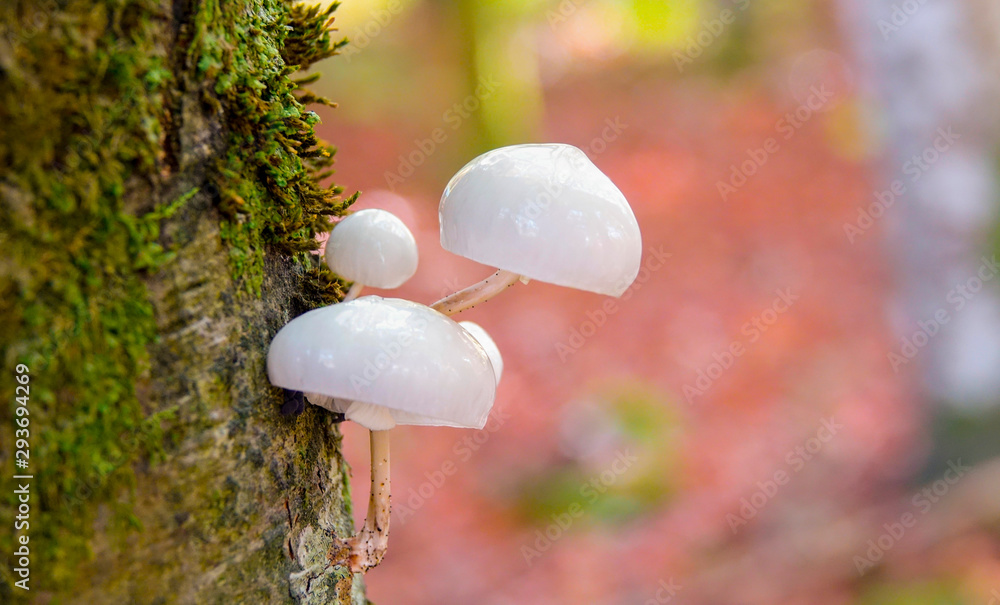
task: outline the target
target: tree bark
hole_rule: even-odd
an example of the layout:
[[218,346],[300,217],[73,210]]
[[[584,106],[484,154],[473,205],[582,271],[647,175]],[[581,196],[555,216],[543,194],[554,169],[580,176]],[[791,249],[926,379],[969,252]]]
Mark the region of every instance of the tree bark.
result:
[[[316,248],[314,236],[354,200],[339,198],[340,189],[319,185],[333,151],[314,140],[315,115],[303,107],[316,100],[293,75],[341,47],[330,38],[331,11],[312,10],[281,0],[129,0],[34,2],[17,0],[0,7],[0,294],[1,390],[13,399],[15,365],[30,367],[30,467],[15,472],[31,472],[30,527],[13,533],[15,509],[5,504],[0,512],[0,601],[87,603],[366,603],[362,580],[348,571],[343,540],[353,534],[347,468],[334,415],[313,405],[297,417],[280,415],[284,393],[268,384],[265,361],[270,338],[292,317],[343,296],[343,284],[307,251]],[[0,407],[2,493],[11,494],[16,402]],[[22,534],[31,540],[30,592],[15,585],[13,551]]]
[[[993,79],[998,15],[995,5],[974,0],[919,4],[919,9],[903,11],[894,0],[841,0],[840,6],[862,69],[865,92],[882,107],[875,126],[884,128],[884,161],[876,191],[885,192],[893,186],[903,193],[884,207],[883,227],[895,269],[896,295],[891,316],[898,339],[929,338],[919,359],[919,394],[929,403],[977,413],[996,409],[1000,375],[995,371],[1000,358],[1000,289],[988,282],[971,297],[954,289],[984,270],[993,272],[988,261],[1000,212],[996,174],[997,92]],[[949,324],[928,334],[924,326],[943,318]],[[894,370],[910,360],[897,355]]]

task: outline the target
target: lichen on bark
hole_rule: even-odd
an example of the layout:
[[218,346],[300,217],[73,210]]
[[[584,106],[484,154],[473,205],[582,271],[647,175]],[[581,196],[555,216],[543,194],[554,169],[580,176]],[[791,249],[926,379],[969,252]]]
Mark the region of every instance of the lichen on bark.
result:
[[[332,12],[280,0],[123,0],[40,2],[17,0],[0,5],[0,315],[1,393],[13,393],[13,365],[25,362],[31,369],[31,430],[33,599],[56,603],[276,602],[319,598],[292,586],[308,560],[326,556],[330,564],[314,573],[317,587],[332,582],[328,598],[364,602],[361,586],[336,565],[337,538],[351,533],[346,464],[340,454],[338,430],[330,414],[315,408],[293,420],[278,416],[282,393],[267,384],[264,361],[269,339],[290,317],[343,296],[343,284],[311,255],[317,233],[351,204],[338,187],[322,186],[335,151],[315,139],[316,116],[304,104],[329,101],[308,94],[296,72],[340,49],[331,32]],[[0,407],[0,443],[11,443],[13,401]],[[0,574],[0,602],[17,596],[6,559]],[[1,532],[0,559],[12,553],[11,533]],[[12,527],[12,508],[1,507],[0,525]],[[9,494],[10,474],[5,472],[0,489]],[[7,466],[12,451],[4,446],[0,459]]]

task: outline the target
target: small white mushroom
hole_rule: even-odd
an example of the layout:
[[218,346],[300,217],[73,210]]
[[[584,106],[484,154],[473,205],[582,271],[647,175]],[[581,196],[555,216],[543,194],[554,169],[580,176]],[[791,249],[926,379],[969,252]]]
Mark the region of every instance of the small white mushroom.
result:
[[577,148],[564,144],[512,145],[488,152],[466,165],[451,180],[444,191],[439,208],[442,247],[449,251],[499,269],[497,273],[478,284],[435,303],[433,307],[449,316],[494,296],[518,280],[531,279],[619,297],[638,275],[641,258],[641,236],[637,221],[623,193]]
[[380,562],[387,547],[390,509],[389,444],[388,430],[399,424],[412,424],[480,428],[484,427],[494,400],[497,378],[486,350],[469,332],[445,316],[422,305],[403,300],[368,296],[311,311],[292,320],[277,333],[270,345],[267,362],[268,376],[273,385],[307,393],[311,401],[339,411],[371,431],[371,493],[365,526],[351,541],[351,566],[354,571],[366,571]]
[[365,209],[347,216],[335,225],[326,244],[325,260],[330,269],[353,283],[344,301],[352,300],[357,297],[364,285],[380,288],[395,288],[403,284],[415,273],[418,263],[418,251],[414,237],[405,224],[390,212],[378,209]]
[[463,321],[458,324],[469,332],[484,349],[491,362],[495,374],[495,378],[498,385],[500,381],[504,366],[502,356],[498,347],[495,342],[485,329],[479,325],[471,321]]

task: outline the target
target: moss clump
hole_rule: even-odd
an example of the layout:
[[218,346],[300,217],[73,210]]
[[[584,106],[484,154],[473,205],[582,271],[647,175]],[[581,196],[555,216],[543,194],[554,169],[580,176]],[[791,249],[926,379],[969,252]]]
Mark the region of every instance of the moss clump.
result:
[[[221,192],[221,208],[228,218],[221,234],[230,247],[230,257],[235,272],[250,292],[260,292],[265,246],[269,244],[286,253],[304,255],[318,247],[315,234],[329,229],[329,217],[341,215],[357,196],[340,199],[341,187],[324,187],[319,183],[329,175],[336,148],[319,144],[314,131],[319,116],[304,108],[307,101],[333,105],[301,88],[316,77],[291,78],[294,73],[336,53],[347,41],[331,42],[330,25],[336,3],[325,9],[288,4],[286,10],[262,11],[265,1],[235,3],[219,0],[202,3],[194,19],[195,35],[187,57],[198,80],[215,82],[208,99],[219,99],[230,138],[227,155],[219,160],[217,184]],[[271,32],[274,36],[263,36],[260,32]]]
[[[305,92],[292,73],[336,52],[342,43],[331,43],[329,23],[333,9],[307,9],[286,0],[236,0],[177,3],[172,13],[154,0],[68,0],[58,3],[15,0],[0,5],[0,298],[1,393],[13,393],[13,366],[25,362],[31,369],[31,460],[27,472],[34,473],[31,529],[33,570],[44,570],[47,590],[70,586],[80,561],[89,556],[88,539],[98,509],[112,511],[110,530],[131,531],[139,524],[130,511],[135,464],[155,464],[163,455],[173,411],[164,405],[155,414],[144,408],[135,387],[149,367],[148,347],[159,336],[145,282],[174,256],[159,243],[161,223],[182,209],[197,189],[178,190],[176,175],[183,170],[176,130],[183,104],[193,99],[221,126],[214,170],[200,183],[222,212],[221,234],[229,249],[232,268],[249,292],[261,292],[264,248],[295,257],[330,298],[338,295],[331,279],[308,258],[316,233],[353,201],[339,199],[340,188],[320,186],[335,151],[318,143],[313,129],[318,119],[303,103],[324,101]],[[13,402],[0,407],[0,442],[11,443]],[[10,595],[10,564],[0,572],[0,601]],[[13,548],[11,533],[0,533],[0,549],[6,558]],[[12,508],[1,508],[0,525],[12,526]],[[10,487],[8,473],[1,489]]]

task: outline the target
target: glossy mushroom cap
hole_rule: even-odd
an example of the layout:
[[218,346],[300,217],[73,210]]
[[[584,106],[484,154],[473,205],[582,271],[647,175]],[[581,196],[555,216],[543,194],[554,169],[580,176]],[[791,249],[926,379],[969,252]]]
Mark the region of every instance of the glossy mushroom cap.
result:
[[483,348],[489,358],[495,374],[496,383],[499,384],[504,366],[502,357],[499,348],[486,330],[476,323],[469,321],[463,321],[458,324],[472,335],[475,339]]
[[394,215],[388,211],[376,209],[365,209],[349,215],[335,225],[326,244],[325,259],[328,266],[335,272],[347,280],[378,288],[394,288],[400,286],[415,273],[418,262],[418,251],[414,237],[407,227]]
[[403,300],[367,296],[348,302],[313,310],[294,319],[281,329],[271,342],[267,362],[269,380],[276,386],[306,392],[311,402],[343,413],[372,430],[386,430],[396,424],[414,424],[479,428],[484,426],[495,398],[496,380],[491,363],[482,346],[464,329],[447,317],[425,306]]
[[[436,423],[431,419],[398,410],[391,411],[375,405],[313,393],[305,393],[309,402],[334,412],[342,413],[348,418],[372,430],[389,430],[397,424],[426,425]],[[490,361],[494,373],[496,384],[499,385],[503,369],[503,361],[499,348],[484,328],[471,321],[463,321],[458,324],[464,329],[482,346]]]
[[541,281],[619,297],[637,276],[641,259],[641,237],[637,221],[624,195],[578,148],[561,144],[508,146],[491,151],[471,161],[453,177],[444,191],[439,208],[442,246],[449,251],[482,263]]

